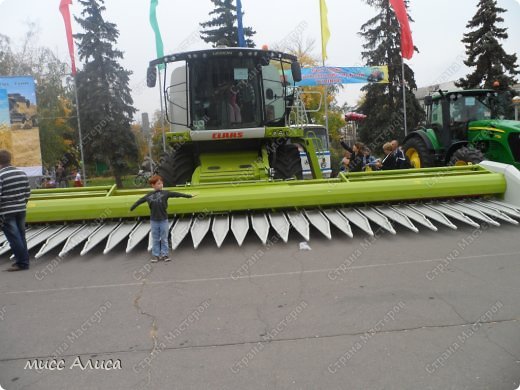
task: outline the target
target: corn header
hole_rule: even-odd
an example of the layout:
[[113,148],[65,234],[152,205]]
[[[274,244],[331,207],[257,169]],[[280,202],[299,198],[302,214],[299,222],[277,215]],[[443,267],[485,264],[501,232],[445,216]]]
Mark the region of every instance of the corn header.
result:
[[[265,245],[271,230],[287,242],[291,229],[309,241],[311,228],[330,239],[332,235],[345,234],[351,237],[359,230],[373,236],[375,227],[395,234],[397,226],[417,232],[425,229],[456,228],[459,223],[477,227],[482,223],[498,226],[502,223],[518,224],[520,217],[520,173],[513,166],[492,162],[476,165],[341,174],[336,178],[323,178],[317,156],[322,147],[319,139],[303,132],[307,117],[297,89],[287,80],[301,80],[301,69],[295,57],[281,52],[241,48],[224,48],[174,54],[152,61],[148,70],[148,86],[155,86],[158,65],[164,65],[165,76],[171,74],[170,82],[165,82],[164,94],[171,131],[167,133],[170,150],[162,159],[157,171],[174,191],[198,195],[192,199],[174,198],[169,205],[172,249],[176,248],[189,234],[196,249],[210,230],[219,248],[229,235],[241,245],[249,231],[253,231]],[[30,249],[39,247],[37,258],[58,247],[62,256],[81,245],[81,255],[104,243],[105,254],[126,240],[126,252],[130,251],[150,236],[149,209],[143,206],[130,213],[129,207],[149,190],[90,187],[33,191],[28,205],[27,222],[27,241]],[[303,181],[299,147],[305,151],[313,178]],[[8,253],[10,247],[0,235],[0,254]]]

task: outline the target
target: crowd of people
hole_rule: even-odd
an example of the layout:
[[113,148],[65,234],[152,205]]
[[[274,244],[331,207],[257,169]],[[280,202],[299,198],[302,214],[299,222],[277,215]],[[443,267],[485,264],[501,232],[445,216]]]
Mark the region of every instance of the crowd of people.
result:
[[57,162],[55,166],[50,169],[44,168],[43,176],[42,179],[41,188],[64,188],[69,187],[69,181],[73,181],[73,187],[83,187],[83,182],[79,170],[72,170],[70,176],[65,166],[61,162]]
[[386,143],[383,146],[384,158],[377,158],[372,155],[372,151],[367,146],[360,142],[356,142],[351,146],[341,140],[341,145],[345,150],[344,155],[341,161],[339,171],[342,172],[355,172],[381,170],[405,169],[410,168],[410,163],[396,139]]

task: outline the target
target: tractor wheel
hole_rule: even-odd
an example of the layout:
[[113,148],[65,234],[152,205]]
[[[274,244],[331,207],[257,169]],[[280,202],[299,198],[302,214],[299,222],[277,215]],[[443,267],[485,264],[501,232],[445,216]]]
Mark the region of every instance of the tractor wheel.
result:
[[156,173],[163,178],[164,186],[172,186],[185,184],[191,180],[195,167],[193,149],[185,146],[177,150],[166,154],[161,159],[159,165],[156,170]]
[[430,153],[426,144],[423,140],[417,137],[413,137],[407,140],[403,146],[404,152],[410,161],[411,167],[414,168],[420,168],[431,167],[435,166],[433,157],[431,153]]
[[480,150],[463,146],[455,151],[452,156],[448,164],[450,166],[456,166],[467,165],[478,164],[485,159],[484,155]]
[[300,156],[299,150],[297,145],[291,144],[286,144],[278,147],[276,153],[276,159],[272,167],[275,171],[274,178],[277,179],[290,179],[295,178],[300,180],[303,179],[303,175]]

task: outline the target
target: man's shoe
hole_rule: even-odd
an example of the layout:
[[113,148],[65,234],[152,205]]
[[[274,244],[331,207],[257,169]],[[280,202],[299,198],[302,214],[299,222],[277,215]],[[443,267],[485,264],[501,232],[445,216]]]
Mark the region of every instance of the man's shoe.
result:
[[24,271],[30,269],[27,267],[28,268],[23,268],[21,267],[17,264],[13,264],[12,266],[5,270],[5,271],[9,272]]
[[172,260],[170,258],[167,254],[166,256],[163,256],[162,259],[164,262],[168,262]]
[[162,259],[158,256],[153,256],[150,261],[152,263],[156,263],[160,260]]

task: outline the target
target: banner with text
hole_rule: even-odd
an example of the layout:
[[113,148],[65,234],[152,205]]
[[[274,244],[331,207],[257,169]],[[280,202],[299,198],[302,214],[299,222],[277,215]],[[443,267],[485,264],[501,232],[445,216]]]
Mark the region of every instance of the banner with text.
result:
[[388,83],[388,66],[376,66],[372,67],[324,67],[302,68],[302,81],[295,84],[298,86],[310,86],[323,85],[340,84],[363,83]]

